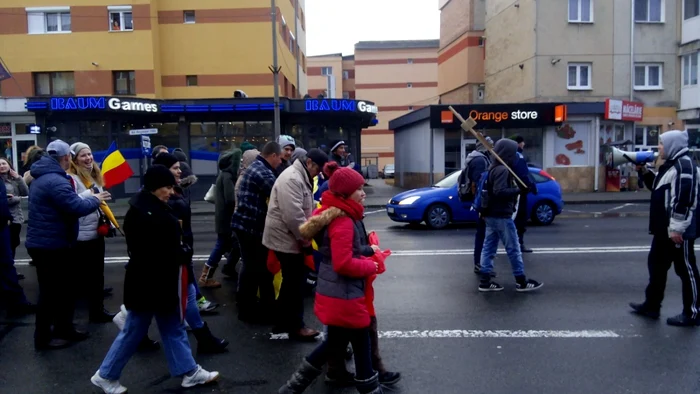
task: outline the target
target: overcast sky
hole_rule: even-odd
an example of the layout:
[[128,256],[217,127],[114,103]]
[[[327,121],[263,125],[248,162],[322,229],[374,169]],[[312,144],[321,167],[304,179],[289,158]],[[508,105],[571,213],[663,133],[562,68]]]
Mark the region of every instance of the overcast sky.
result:
[[439,39],[439,13],[437,0],[306,0],[307,56],[311,56],[342,52],[345,56],[354,53],[354,44],[360,41],[433,39]]

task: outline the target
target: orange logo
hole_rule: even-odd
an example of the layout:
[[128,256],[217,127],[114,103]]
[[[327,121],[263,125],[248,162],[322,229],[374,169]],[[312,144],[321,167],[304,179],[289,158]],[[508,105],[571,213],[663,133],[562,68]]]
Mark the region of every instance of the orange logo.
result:
[[509,114],[506,112],[480,112],[476,110],[471,110],[468,115],[477,121],[491,121],[500,122],[509,118]]
[[561,122],[565,122],[567,118],[567,109],[566,105],[556,105],[555,108],[554,121],[558,123]]
[[453,123],[454,119],[454,116],[452,112],[448,110],[449,111],[441,111],[441,123]]

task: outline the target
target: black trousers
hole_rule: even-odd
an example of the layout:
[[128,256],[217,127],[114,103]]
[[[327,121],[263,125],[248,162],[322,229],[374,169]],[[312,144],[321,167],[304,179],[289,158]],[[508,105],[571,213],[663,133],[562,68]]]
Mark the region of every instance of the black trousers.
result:
[[515,220],[514,220],[520,245],[523,245],[524,241],[524,235],[526,231],[526,226],[528,218],[527,205],[527,194],[521,194],[518,205],[518,209]]
[[282,281],[279,296],[277,302],[278,307],[276,316],[277,320],[276,328],[286,331],[291,332],[301,329],[305,326],[303,321],[304,311],[304,295],[303,291],[306,278],[306,273],[303,254],[293,254],[274,252],[280,262],[282,274]]
[[103,291],[104,287],[105,247],[105,243],[104,238],[98,237],[97,239],[86,241],[78,241],[74,250],[75,256],[74,261],[78,269],[77,276],[79,279],[76,290],[85,295],[91,315],[97,315],[102,312],[104,296]]
[[257,292],[260,291],[260,304],[265,311],[263,312],[271,312],[274,304],[275,296],[273,281],[273,276],[267,268],[268,249],[262,243],[262,236],[256,236],[236,229],[236,234],[240,244],[241,254],[243,262],[240,274],[238,280],[238,289],[237,302],[240,312],[247,313],[251,313],[255,312],[257,301]]
[[328,326],[328,332],[325,339],[306,359],[310,364],[318,369],[322,369],[328,361],[330,357],[345,353],[348,343],[352,344],[354,354],[356,375],[358,380],[365,380],[371,378],[375,373],[372,363],[371,349],[370,328],[357,329],[353,329],[334,326]]
[[49,250],[45,249],[27,249],[35,264],[39,288],[39,298],[36,315],[35,344],[45,344],[53,338],[65,338],[71,334],[74,329],[73,322],[75,303],[75,270],[73,263],[77,261],[80,256],[76,255],[72,249]]
[[18,223],[13,223],[9,226],[10,232],[10,239],[12,255],[13,259],[15,258],[16,254],[16,249],[20,244],[20,236],[22,225]]
[[24,293],[23,288],[19,285],[15,266],[11,251],[10,243],[10,227],[0,228],[0,305],[9,309],[16,308],[28,303]]
[[663,301],[668,271],[673,264],[676,274],[680,277],[682,284],[683,314],[694,319],[699,317],[700,303],[698,288],[700,283],[698,279],[699,275],[694,250],[694,240],[687,240],[677,245],[665,235],[656,235],[653,239],[648,258],[649,283],[646,289],[646,306],[652,310],[659,310]]

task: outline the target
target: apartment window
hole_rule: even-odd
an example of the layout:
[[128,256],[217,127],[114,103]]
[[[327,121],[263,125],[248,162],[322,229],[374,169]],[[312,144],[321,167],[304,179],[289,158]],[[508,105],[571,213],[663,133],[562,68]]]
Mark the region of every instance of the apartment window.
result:
[[591,80],[591,64],[583,63],[572,63],[568,65],[568,72],[567,85],[569,90],[588,90],[592,89]]
[[114,83],[114,95],[136,95],[135,76],[135,71],[116,71],[113,73]]
[[662,89],[662,76],[663,64],[635,64],[635,90],[651,90]]
[[413,111],[413,106],[408,106],[408,111]]
[[635,127],[635,148],[653,147],[658,146],[659,136],[659,130],[661,130],[661,126],[646,126],[642,127]]
[[684,0],[683,9],[684,20],[690,19],[696,17],[700,15],[700,0]]
[[343,94],[343,99],[350,99],[350,93],[346,91],[343,91],[342,96]]
[[683,56],[682,60],[683,86],[698,85],[699,61],[700,56],[700,52],[693,53]]
[[349,78],[349,72],[348,70],[344,70],[343,73],[343,80],[348,80]]
[[644,23],[649,22],[653,23],[656,22],[663,22],[663,8],[663,4],[664,0],[635,0],[634,5],[634,13],[635,21]]
[[46,72],[44,73],[34,73],[34,90],[36,96],[68,96],[75,94],[74,72]]
[[569,12],[568,21],[572,23],[589,23],[593,22],[593,0],[569,0],[568,4],[569,8]]
[[485,38],[483,37],[479,37],[478,40],[478,46],[480,47],[484,47],[485,42]]
[[407,64],[412,64],[414,63],[414,59],[410,58],[408,59],[407,60]]
[[185,24],[194,24],[195,22],[195,11],[183,11],[183,19]]
[[71,33],[71,16],[69,7],[60,7],[58,8],[26,8],[28,24],[28,34]]
[[110,31],[133,31],[133,27],[132,6],[108,6],[109,13]]
[[479,100],[483,100],[484,98],[484,90],[480,89],[477,92],[477,99]]
[[195,75],[190,75],[186,76],[186,86],[198,86],[198,77]]
[[407,88],[412,88],[413,87],[412,83],[407,83]]
[[322,67],[322,75],[332,75],[332,67]]

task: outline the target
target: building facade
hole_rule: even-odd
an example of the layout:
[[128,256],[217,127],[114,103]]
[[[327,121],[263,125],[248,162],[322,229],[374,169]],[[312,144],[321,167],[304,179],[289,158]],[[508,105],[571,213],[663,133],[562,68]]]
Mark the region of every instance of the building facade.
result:
[[327,98],[350,98],[349,94],[344,94],[343,78],[345,74],[343,55],[340,53],[335,54],[312,56],[308,58],[308,94],[312,97],[318,97],[320,94]]
[[696,148],[700,148],[700,85],[698,79],[700,72],[700,0],[683,0],[680,44],[679,54],[681,61],[681,72],[679,76],[680,94],[680,102],[678,114],[679,118],[685,122],[690,136],[690,143]]

